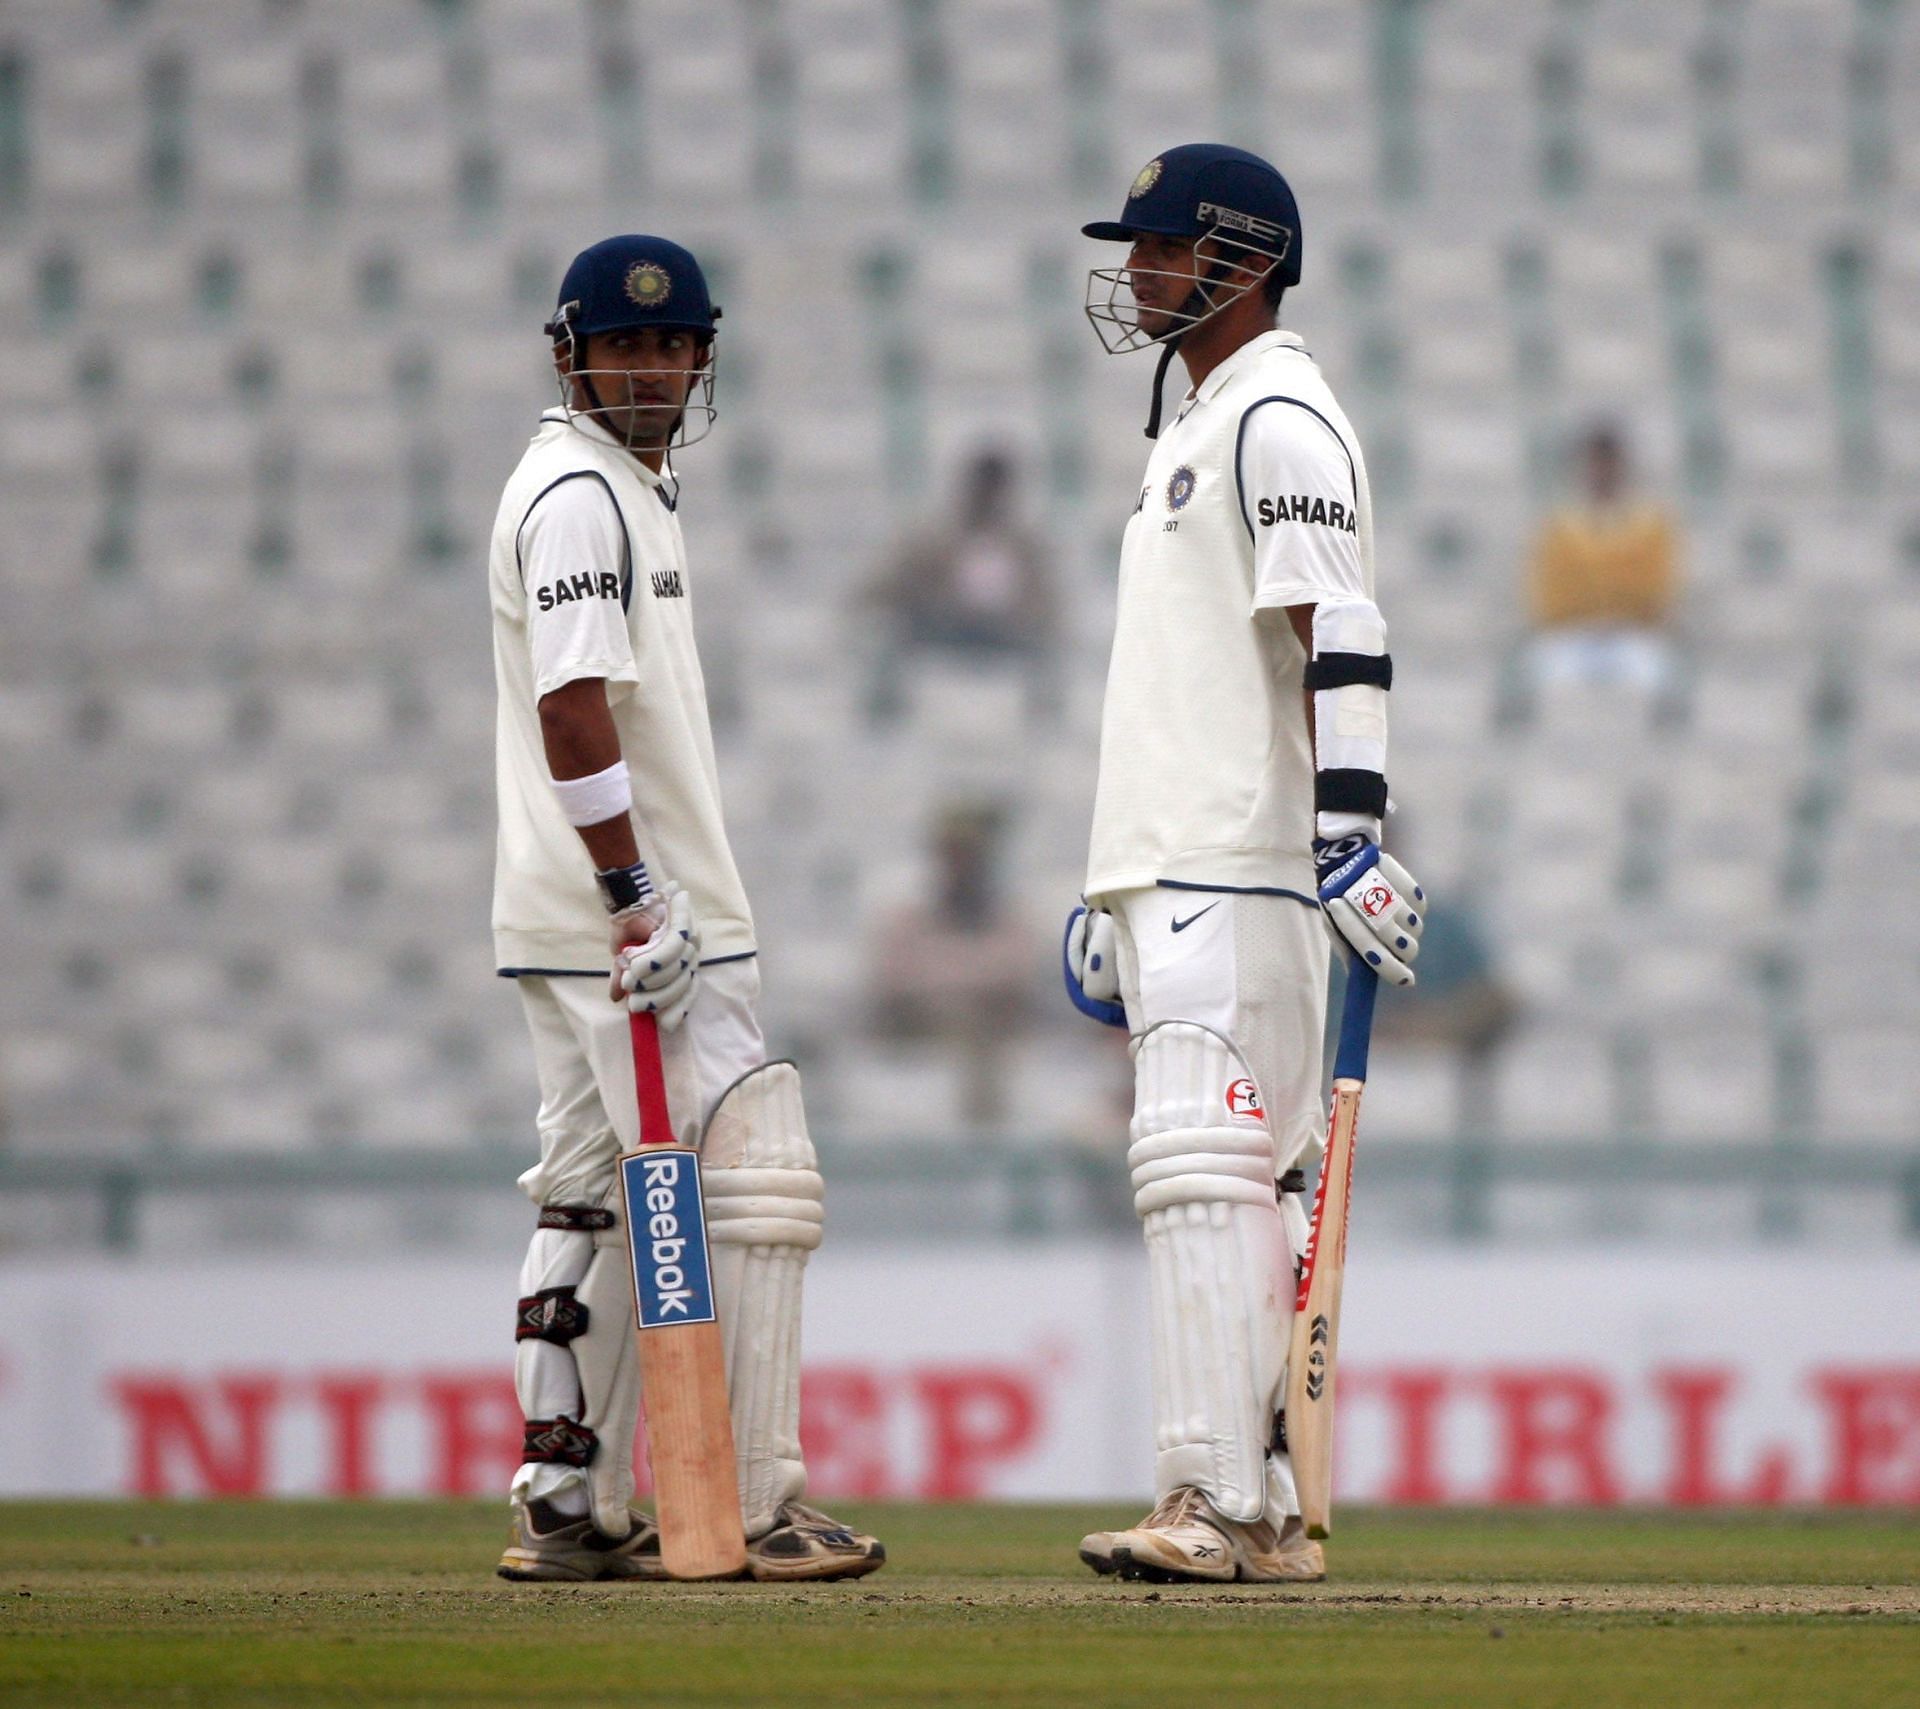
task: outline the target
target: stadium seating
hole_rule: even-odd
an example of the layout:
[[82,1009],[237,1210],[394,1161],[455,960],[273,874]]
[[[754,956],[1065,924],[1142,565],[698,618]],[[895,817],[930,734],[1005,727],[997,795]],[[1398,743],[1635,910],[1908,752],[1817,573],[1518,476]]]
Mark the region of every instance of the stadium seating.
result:
[[[818,1128],[873,1143],[958,1120],[938,1062],[866,1039],[859,919],[917,872],[928,814],[946,797],[992,793],[1013,808],[1017,905],[1041,919],[1071,904],[1085,831],[1116,538],[1137,477],[1150,362],[1107,363],[1079,321],[1080,221],[1112,209],[1156,149],[1209,133],[1269,151],[1293,176],[1304,209],[1306,281],[1286,307],[1354,415],[1374,468],[1382,597],[1395,631],[1396,788],[1440,903],[1469,895],[1526,1010],[1478,1098],[1443,1056],[1382,1070],[1380,1132],[1411,1143],[1911,1141],[1920,1136],[1920,917],[1907,886],[1920,842],[1920,6],[1769,1],[1540,7],[1137,0],[414,0],[347,8],[299,0],[12,0],[0,20],[0,875],[0,1133],[22,1152],[468,1143],[529,1129],[534,1097],[516,1007],[488,964],[492,676],[482,575],[497,492],[552,385],[538,327],[566,256],[611,229],[664,228],[712,258],[724,305],[719,432],[684,457],[684,517],[739,855],[762,918],[769,1031],[809,1052]],[[1572,432],[1603,413],[1625,421],[1649,485],[1684,505],[1687,591],[1676,693],[1517,692],[1521,562]],[[958,460],[988,440],[1012,446],[1055,557],[1064,616],[1058,718],[1035,721],[1024,680],[934,663],[912,675],[899,728],[866,722],[872,616],[861,594],[891,540],[940,502]],[[1058,1128],[1044,1063],[1077,1046],[1059,1006],[1014,1073],[1029,1128]],[[1861,943],[1841,899],[1879,892],[1883,927]]]

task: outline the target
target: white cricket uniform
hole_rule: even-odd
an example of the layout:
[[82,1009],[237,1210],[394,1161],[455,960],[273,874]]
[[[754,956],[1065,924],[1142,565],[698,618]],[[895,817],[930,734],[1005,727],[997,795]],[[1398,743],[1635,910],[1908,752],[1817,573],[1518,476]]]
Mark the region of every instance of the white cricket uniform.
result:
[[1303,703],[1304,652],[1283,608],[1373,596],[1373,531],[1365,468],[1354,432],[1297,334],[1277,329],[1249,341],[1205,377],[1156,440],[1122,547],[1114,644],[1105,699],[1086,898],[1116,915],[1125,999],[1133,1032],[1167,1019],[1193,1019],[1233,1039],[1255,1071],[1276,1141],[1276,1172],[1292,1167],[1318,1138],[1327,939],[1318,915],[1312,856],[1314,767]]
[[668,486],[594,422],[551,410],[506,485],[492,537],[490,575],[497,684],[498,832],[493,920],[497,969],[518,981],[532,1034],[541,1089],[542,1162],[520,1184],[538,1204],[604,1191],[619,1151],[633,1142],[632,1069],[626,1046],[626,1011],[606,997],[610,958],[607,918],[584,843],[566,818],[552,785],[538,712],[540,698],[573,680],[603,677],[623,756],[631,772],[641,854],[656,879],[675,879],[690,893],[701,936],[701,987],[682,1027],[664,1037],[663,1057],[676,1126],[689,1144],[726,1085],[766,1059],[754,1011],[758,988],[752,918],[726,836],[704,688],[693,632],[692,579]]
[[[583,842],[562,811],[547,768],[538,701],[570,681],[602,678],[634,792],[636,833],[649,870],[689,891],[702,938],[698,987],[682,1022],[660,1038],[669,1106],[680,1143],[701,1146],[716,1301],[726,1355],[743,1518],[756,1537],[806,1488],[797,1417],[801,1273],[820,1226],[822,1191],[791,1065],[769,1065],[756,1011],[759,987],[752,921],[726,836],[691,608],[693,584],[667,486],[593,421],[550,412],[506,486],[494,532],[490,568],[497,680],[499,832],[493,919],[499,971],[516,978],[532,1038],[540,1091],[540,1160],[518,1183],[543,1212],[521,1268],[514,1383],[529,1435],[512,1490],[520,1502],[551,1501],[616,1536],[626,1527],[639,1382],[631,1332],[633,1296],[624,1239],[590,1218],[620,1215],[615,1160],[637,1142],[638,1121],[628,1011],[608,995],[609,926]],[[577,1323],[540,1330],[561,1301],[583,1309]],[[567,1452],[550,1451],[560,1430],[576,1433]]]
[[705,691],[693,633],[691,577],[668,486],[592,421],[549,411],[505,489],[492,536],[490,575],[499,706],[497,729],[498,842],[492,926],[500,972],[607,973],[611,966],[605,915],[586,850],[553,791],[538,713],[539,699],[574,679],[604,677],[623,755],[633,776],[636,827],[650,872],[686,887],[700,925],[703,960],[717,961],[754,952],[752,920],[724,828]]

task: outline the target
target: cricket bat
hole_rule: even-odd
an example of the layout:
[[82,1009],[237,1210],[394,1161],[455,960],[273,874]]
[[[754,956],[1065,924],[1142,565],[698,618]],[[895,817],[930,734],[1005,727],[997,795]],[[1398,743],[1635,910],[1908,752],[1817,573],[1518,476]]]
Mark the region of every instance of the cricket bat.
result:
[[640,1125],[638,1148],[619,1159],[635,1295],[638,1360],[664,1567],[677,1580],[719,1579],[740,1576],[747,1567],[722,1340],[715,1307],[697,1151],[676,1143],[666,1096],[657,1020],[650,1014],[630,1014]]
[[1378,975],[1355,957],[1349,963],[1344,1006],[1335,1057],[1329,1130],[1321,1165],[1292,1322],[1284,1412],[1285,1433],[1302,1517],[1309,1538],[1324,1539],[1330,1534],[1334,1408],[1338,1338],[1356,1127],[1365,1078]]

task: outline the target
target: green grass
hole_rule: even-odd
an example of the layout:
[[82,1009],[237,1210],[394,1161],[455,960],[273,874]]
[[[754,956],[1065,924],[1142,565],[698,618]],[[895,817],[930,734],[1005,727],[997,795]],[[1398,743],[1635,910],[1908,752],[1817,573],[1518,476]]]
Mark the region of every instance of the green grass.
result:
[[203,1504],[0,1504],[0,1704],[7,1705],[677,1705],[1219,1705],[1237,1690],[1305,1709],[1421,1709],[1441,1705],[1609,1706],[1910,1705],[1920,1700],[1920,1530],[1910,1518],[1846,1515],[1342,1514],[1326,1586],[1155,1589],[1093,1580],[1072,1552],[1082,1530],[1124,1516],[1072,1507],[861,1508],[848,1511],[886,1538],[893,1561],[873,1579],[804,1589],[732,1585],[512,1586],[490,1576],[505,1525],[501,1508],[468,1504]]

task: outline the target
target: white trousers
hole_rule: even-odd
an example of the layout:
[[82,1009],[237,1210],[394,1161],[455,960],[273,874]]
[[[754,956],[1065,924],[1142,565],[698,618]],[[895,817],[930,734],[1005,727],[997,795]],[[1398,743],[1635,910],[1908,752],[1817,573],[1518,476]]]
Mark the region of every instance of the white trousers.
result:
[[1323,1133],[1320,1079],[1329,943],[1318,909],[1288,897],[1157,888],[1111,896],[1122,995],[1135,1044],[1136,1104],[1129,1161],[1148,1251],[1157,1494],[1184,1486],[1200,1488],[1228,1518],[1281,1525],[1299,1508],[1287,1457],[1270,1447],[1283,1379],[1294,1275],[1308,1229],[1299,1194],[1275,1194],[1263,1184],[1302,1164]]
[[[600,1206],[613,1201],[617,1159],[636,1145],[639,1127],[629,1011],[611,998],[604,978],[523,976],[517,982],[532,1039],[541,1100],[537,1122],[541,1160],[518,1178],[520,1187],[536,1205]],[[565,1345],[534,1339],[516,1341],[516,1389],[528,1420],[567,1416],[605,1434],[590,1474],[558,1461],[528,1462],[515,1477],[514,1490],[520,1500],[555,1500],[569,1515],[587,1512],[590,1476],[598,1508],[624,1507],[631,1487],[625,1468],[638,1402],[637,1378],[632,1365],[630,1294],[614,1290],[627,1312],[621,1323],[596,1303],[586,1338]],[[680,1026],[660,1036],[668,1103],[678,1141],[696,1146],[723,1092],[767,1060],[755,1009],[759,987],[756,961],[745,959],[701,968],[697,995]],[[585,1232],[540,1229],[532,1235],[520,1278],[521,1296],[585,1287],[595,1246]],[[600,1523],[617,1531],[618,1522],[609,1512]]]
[[1120,983],[1130,1031],[1136,1036],[1166,1020],[1192,1021],[1225,1037],[1244,1055],[1257,1081],[1274,1139],[1276,1176],[1302,1164],[1323,1143],[1325,1118],[1321,1081],[1330,939],[1318,910],[1290,897],[1152,887],[1124,892],[1105,899],[1116,920]]
[[[628,1009],[610,1000],[605,978],[556,978],[524,976],[517,980],[531,1035],[541,1099],[537,1123],[541,1152],[539,1163],[519,1177],[519,1186],[536,1205],[597,1203],[610,1184],[619,1155],[638,1143],[638,1118]],[[760,987],[756,959],[749,958],[701,967],[697,994],[681,1026],[661,1035],[669,1107],[680,1143],[695,1145],[724,1090],[767,1059],[756,1010]]]

